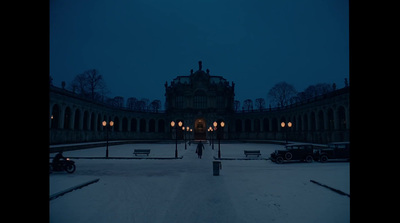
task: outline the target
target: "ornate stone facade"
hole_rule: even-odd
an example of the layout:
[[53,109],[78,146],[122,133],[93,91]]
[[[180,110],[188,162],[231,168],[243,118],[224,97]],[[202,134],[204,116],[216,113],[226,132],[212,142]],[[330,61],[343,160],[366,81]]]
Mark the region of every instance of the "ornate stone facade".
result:
[[190,76],[179,76],[172,81],[169,87],[167,83],[165,84],[166,92],[166,112],[168,116],[172,116],[172,120],[180,120],[189,125],[194,131],[194,138],[197,140],[206,140],[206,135],[207,127],[217,120],[223,120],[227,115],[231,115],[233,112],[234,94],[234,82],[231,86],[228,81],[221,76],[211,76],[209,70],[203,71],[202,68],[202,62],[199,60],[199,70],[193,73],[192,69]]
[[[52,86],[50,87],[49,120],[50,144],[98,141],[105,140],[106,130],[101,124],[104,120],[108,121],[113,120],[115,124],[109,134],[110,140],[146,140],[151,139],[167,140],[175,138],[175,134],[170,126],[171,121],[177,122],[182,121],[184,126],[191,128],[193,132],[188,133],[191,139],[207,139],[211,136],[207,130],[214,121],[220,122],[224,121],[226,125],[223,130],[223,138],[231,140],[278,140],[301,141],[324,143],[335,141],[349,141],[350,122],[349,87],[343,88],[301,103],[294,104],[283,108],[277,108],[251,112],[234,112],[233,105],[235,95],[234,91],[235,83],[230,84],[224,77],[210,75],[209,70],[203,71],[201,62],[199,62],[199,69],[188,76],[178,76],[169,84],[165,83],[166,111],[157,113],[133,111],[125,108],[115,108],[107,105],[82,98],[72,92]],[[293,122],[292,128],[282,128],[280,122]],[[179,128],[178,133],[179,138],[183,138],[183,132]]]

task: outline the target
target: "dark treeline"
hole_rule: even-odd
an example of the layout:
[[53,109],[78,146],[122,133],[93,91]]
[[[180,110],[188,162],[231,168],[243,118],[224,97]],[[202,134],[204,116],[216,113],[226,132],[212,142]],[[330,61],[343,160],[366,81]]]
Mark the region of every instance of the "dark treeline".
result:
[[[150,102],[150,100],[146,98],[139,99],[135,97],[131,97],[127,98],[126,103],[122,96],[116,96],[112,98],[106,96],[110,93],[107,88],[103,78],[96,69],[91,69],[75,76],[75,77],[68,87],[72,92],[88,99],[106,104],[113,107],[119,108],[123,108],[136,111],[157,112],[162,109],[161,101],[157,99]],[[294,86],[285,82],[279,82],[271,88],[267,94],[267,98],[269,99],[269,109],[282,107],[309,100],[318,96],[323,95],[336,90],[336,84],[319,83],[317,84],[308,86],[304,91],[300,92],[297,91]],[[254,104],[252,99],[248,99],[244,100],[242,106],[239,100],[234,100],[234,109],[236,112],[240,111],[254,111],[266,109],[266,103],[265,99],[260,97],[255,99]],[[345,87],[349,86],[348,80],[346,77],[344,81]],[[62,88],[65,89],[65,80],[62,83]],[[50,84],[52,84],[52,79],[50,75]]]
[[[91,69],[86,71],[81,74],[76,75],[72,81],[67,88],[73,92],[81,97],[94,101],[103,103],[113,107],[119,108],[123,108],[136,111],[154,112],[158,112],[161,108],[161,101],[157,99],[150,102],[149,98],[144,98],[138,99],[135,97],[130,97],[125,101],[122,96],[108,97],[110,93],[103,78],[96,69]],[[66,86],[66,84],[64,80],[61,85],[64,90]],[[52,79],[50,75],[50,83],[52,86]]]
[[[266,97],[269,99],[269,109],[274,108],[284,107],[290,105],[307,101],[311,99],[328,93],[336,90],[336,84],[319,83],[317,84],[308,86],[304,91],[300,92],[297,91],[294,86],[285,82],[279,82],[270,89]],[[244,100],[242,106],[241,105],[240,101],[236,100],[234,102],[234,111],[240,111],[240,110],[249,112],[250,111],[261,111],[266,109],[266,102],[264,98],[256,98],[253,104],[253,99],[248,99]],[[347,78],[344,79],[345,88],[349,86]]]

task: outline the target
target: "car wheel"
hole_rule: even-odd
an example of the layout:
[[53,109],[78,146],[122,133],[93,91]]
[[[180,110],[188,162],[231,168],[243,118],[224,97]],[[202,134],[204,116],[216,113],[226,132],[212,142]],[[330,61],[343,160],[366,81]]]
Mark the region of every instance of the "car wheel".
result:
[[307,155],[305,159],[306,162],[309,163],[313,162],[313,157],[311,155]]
[[288,160],[289,160],[293,157],[291,153],[289,152],[288,151],[285,155],[285,159]]
[[320,162],[322,162],[323,163],[328,161],[328,157],[326,155],[322,155],[320,158]]
[[280,156],[276,158],[276,163],[281,164],[283,163],[283,157]]

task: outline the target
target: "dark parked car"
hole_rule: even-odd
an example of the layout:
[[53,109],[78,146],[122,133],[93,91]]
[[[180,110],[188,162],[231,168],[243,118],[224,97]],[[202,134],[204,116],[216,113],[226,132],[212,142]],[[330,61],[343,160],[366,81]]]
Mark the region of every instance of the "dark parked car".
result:
[[329,160],[350,160],[350,143],[348,142],[336,142],[332,143],[329,143],[327,148],[320,149],[317,153],[317,159],[321,162],[326,162]]
[[284,150],[277,150],[273,153],[270,155],[270,159],[274,162],[278,163],[279,164],[283,163],[285,161],[304,161],[309,163],[316,159],[317,158],[316,153],[321,146],[309,143],[293,143],[295,144],[290,144],[286,145],[286,149]]

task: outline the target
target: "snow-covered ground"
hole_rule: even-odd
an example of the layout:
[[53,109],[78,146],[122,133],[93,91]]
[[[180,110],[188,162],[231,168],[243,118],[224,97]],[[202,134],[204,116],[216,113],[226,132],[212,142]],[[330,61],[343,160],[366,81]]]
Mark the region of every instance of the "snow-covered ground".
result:
[[[49,195],[53,194],[79,184],[99,178],[98,182],[66,194],[50,201],[50,222],[58,223],[103,222],[251,222],[350,222],[350,198],[339,194],[311,182],[313,180],[350,194],[350,174],[348,162],[304,163],[275,164],[269,160],[254,158],[254,160],[222,160],[222,168],[219,176],[213,176],[212,164],[214,155],[217,158],[218,144],[213,151],[207,143],[202,159],[198,159],[193,143],[186,151],[182,142],[178,147],[180,159],[75,159],[77,168],[75,173],[56,172],[49,175],[50,188]],[[109,157],[135,157],[132,153],[134,149],[151,149],[150,157],[175,157],[175,144],[126,144],[109,147]],[[263,158],[267,158],[276,149],[284,149],[283,145],[246,143],[240,144],[221,144],[221,157],[246,158],[242,150],[260,149]],[[105,147],[64,152],[64,156],[77,157],[96,157],[105,156]]]

